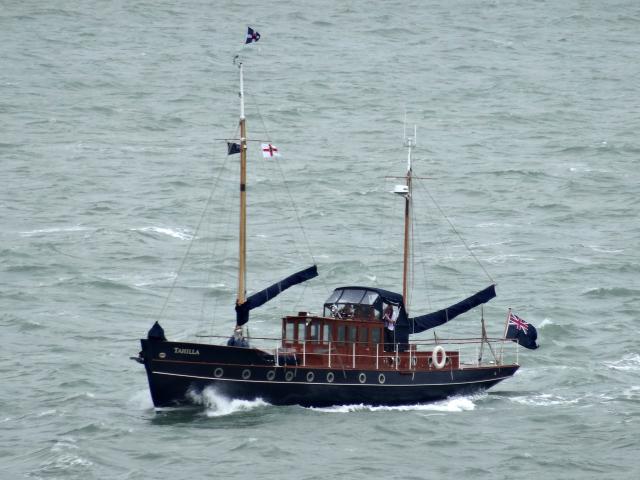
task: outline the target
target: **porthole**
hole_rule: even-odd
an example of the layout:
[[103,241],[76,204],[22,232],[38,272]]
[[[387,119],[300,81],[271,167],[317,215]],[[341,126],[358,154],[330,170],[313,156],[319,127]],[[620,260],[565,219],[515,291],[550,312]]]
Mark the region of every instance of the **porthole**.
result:
[[432,367],[433,363],[433,361],[431,357],[429,357],[427,362],[429,367]]
[[411,362],[412,367],[415,367],[417,365],[418,361],[417,357],[413,356],[415,357],[412,357]]
[[285,374],[285,379],[286,381],[290,381],[293,380],[294,376],[294,372],[290,370]]
[[451,359],[448,355],[445,361],[445,365],[449,365],[451,363]]
[[358,379],[360,383],[365,383],[366,381],[366,374],[364,373],[360,373]]
[[223,369],[218,367],[218,368],[215,369],[214,374],[215,377],[218,378],[222,377],[224,373]]
[[165,359],[166,357],[166,353],[164,352],[160,352],[158,356],[161,359]]
[[380,384],[384,384],[386,380],[386,379],[385,375],[381,373],[382,374],[379,374],[378,380]]
[[307,373],[306,378],[307,382],[313,382],[314,378],[314,372],[311,372],[311,371]]
[[326,376],[326,378],[328,383],[332,383],[333,382],[335,377],[333,372],[328,372]]
[[244,369],[242,373],[242,377],[244,380],[248,380],[251,376],[251,371],[248,369]]
[[271,381],[275,379],[276,374],[274,370],[269,370],[266,376],[267,380]]

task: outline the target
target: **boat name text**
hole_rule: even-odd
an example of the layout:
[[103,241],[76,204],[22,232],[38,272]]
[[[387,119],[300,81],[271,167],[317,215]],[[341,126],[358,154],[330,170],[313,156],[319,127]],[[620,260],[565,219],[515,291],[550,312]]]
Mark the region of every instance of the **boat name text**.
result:
[[182,348],[178,347],[174,347],[174,353],[179,354],[195,355],[199,355],[200,354],[198,349]]

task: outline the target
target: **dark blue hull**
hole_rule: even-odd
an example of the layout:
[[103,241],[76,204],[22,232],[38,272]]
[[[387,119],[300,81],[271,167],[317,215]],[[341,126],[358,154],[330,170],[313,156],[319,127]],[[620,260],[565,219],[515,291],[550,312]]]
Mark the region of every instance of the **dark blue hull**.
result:
[[249,400],[260,399],[275,405],[327,406],[353,404],[382,405],[399,405],[432,402],[455,395],[470,394],[487,389],[514,374],[519,365],[488,366],[458,369],[425,370],[362,369],[302,366],[289,359],[276,359],[268,353],[254,349],[173,342],[161,342],[142,340],[143,355],[153,401],[156,407],[167,407],[193,403],[193,394],[213,386],[216,391],[231,398]]

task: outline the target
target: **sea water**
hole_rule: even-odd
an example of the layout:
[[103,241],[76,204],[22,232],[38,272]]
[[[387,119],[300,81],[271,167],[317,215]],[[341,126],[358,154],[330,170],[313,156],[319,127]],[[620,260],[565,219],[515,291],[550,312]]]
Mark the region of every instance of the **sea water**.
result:
[[[0,7],[0,315],[0,478],[85,479],[199,478],[366,479],[471,478],[626,479],[640,476],[640,361],[639,80],[640,7],[633,1],[219,2],[5,1]],[[418,128],[413,167],[416,180],[413,286],[410,305],[415,314],[441,308],[496,282],[498,298],[438,330],[438,336],[477,335],[482,313],[490,336],[501,336],[508,307],[538,327],[540,350],[519,352],[519,373],[486,393],[429,404],[388,408],[357,405],[309,409],[227,399],[208,389],[200,395],[200,408],[153,411],[143,368],[131,360],[148,328],[159,318],[170,339],[232,334],[237,214],[237,156],[227,157],[224,139],[235,138],[239,112],[237,54],[244,61],[249,138],[276,144],[282,156],[266,161],[250,142],[249,195],[249,291],[255,291],[316,261],[321,277],[286,293],[251,316],[252,336],[278,336],[280,316],[301,310],[320,312],[323,301],[336,286],[361,284],[401,290],[402,201],[389,193],[407,169],[402,127]],[[259,43],[243,48],[247,24],[262,33]]]

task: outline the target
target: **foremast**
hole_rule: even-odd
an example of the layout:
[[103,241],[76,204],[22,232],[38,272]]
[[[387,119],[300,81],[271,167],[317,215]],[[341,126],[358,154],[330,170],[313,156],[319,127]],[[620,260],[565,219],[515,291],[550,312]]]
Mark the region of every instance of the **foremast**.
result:
[[246,124],[244,102],[243,63],[238,61],[240,77],[240,89],[239,93],[240,103],[240,117],[239,121],[240,135],[240,201],[239,224],[239,250],[238,281],[237,297],[236,304],[241,306],[246,300],[246,240],[247,234],[246,230],[247,226],[246,212],[247,204],[246,194],[247,142]]

